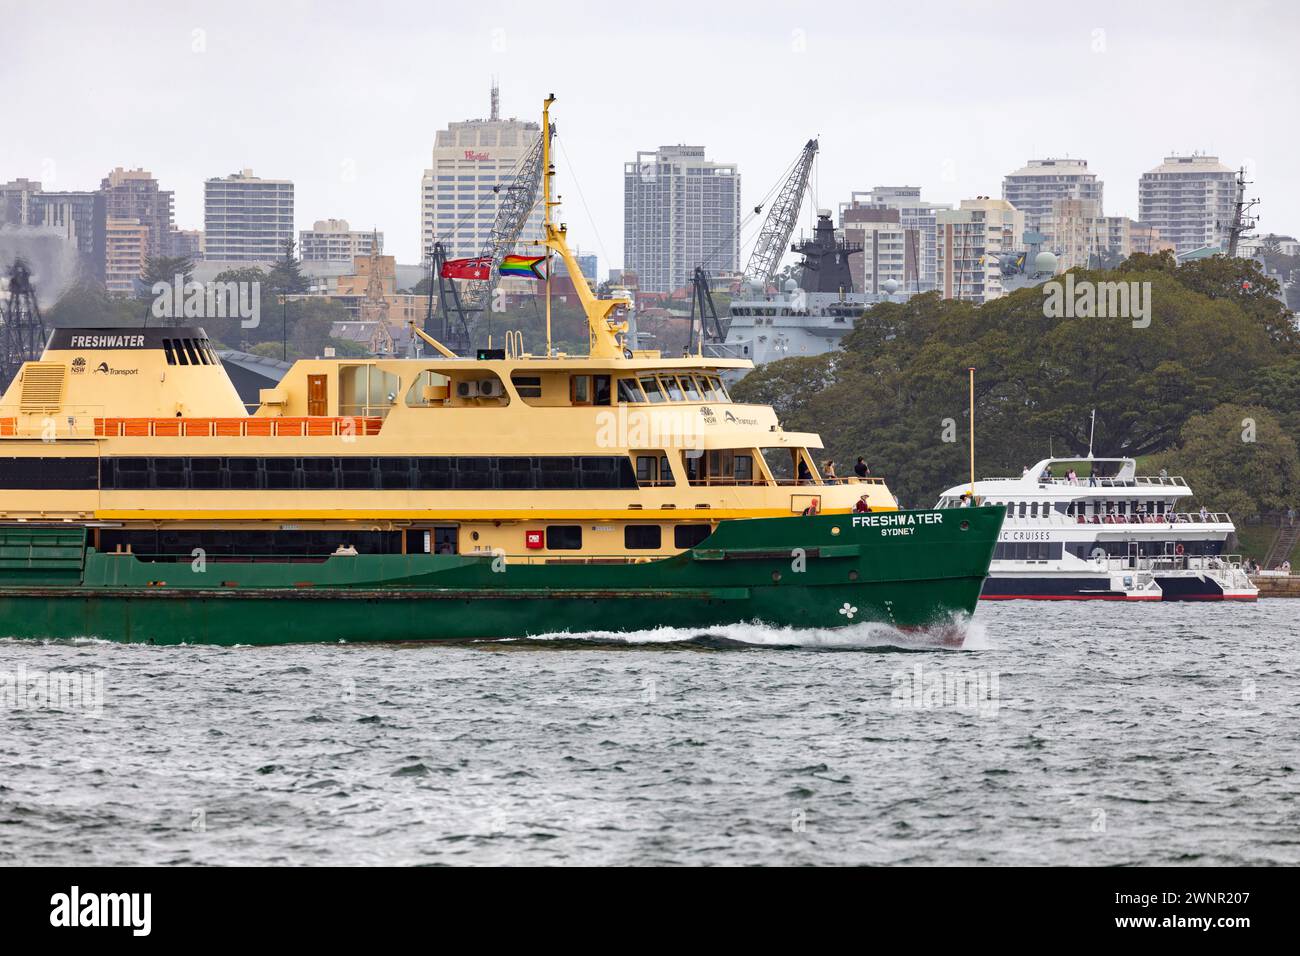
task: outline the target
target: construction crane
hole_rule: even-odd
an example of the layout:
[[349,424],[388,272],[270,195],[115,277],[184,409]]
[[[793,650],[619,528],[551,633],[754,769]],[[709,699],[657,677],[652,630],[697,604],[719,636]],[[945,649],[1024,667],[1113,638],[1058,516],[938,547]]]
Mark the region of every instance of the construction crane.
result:
[[[788,248],[809,181],[813,162],[818,152],[819,142],[814,138],[807,142],[794,162],[771,205],[744,272],[744,281],[765,290],[775,277],[781,261]],[[691,279],[692,305],[688,349],[702,353],[706,345],[715,346],[709,350],[716,353],[726,334],[726,328],[719,318],[712,298],[710,278],[700,265],[695,269]],[[763,207],[762,202],[753,208],[753,216],[762,215]]]
[[46,334],[27,263],[19,256],[8,271],[8,297],[3,314],[3,351],[0,355],[0,386],[7,386],[17,374],[24,362],[39,359],[45,344]]
[[[807,188],[813,163],[819,148],[818,139],[809,139],[771,206],[744,273],[745,279],[764,288],[774,280],[782,258],[787,250]],[[761,205],[755,207],[754,214],[760,214],[762,209]]]

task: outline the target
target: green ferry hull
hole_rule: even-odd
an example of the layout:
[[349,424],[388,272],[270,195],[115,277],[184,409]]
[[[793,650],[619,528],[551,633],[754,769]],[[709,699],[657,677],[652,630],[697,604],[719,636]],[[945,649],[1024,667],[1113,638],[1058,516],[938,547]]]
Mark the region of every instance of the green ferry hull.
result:
[[905,629],[948,624],[953,617],[974,612],[1003,519],[1003,507],[965,509],[722,521],[706,542],[675,557],[639,563],[606,563],[548,557],[530,562],[483,555],[339,555],[317,562],[150,562],[87,548],[82,528],[11,526],[0,529],[0,637],[43,639],[91,638],[158,644],[268,645],[310,642],[403,642],[516,638],[558,633],[625,632],[667,627],[700,630],[745,622],[793,628],[837,628],[872,620]]

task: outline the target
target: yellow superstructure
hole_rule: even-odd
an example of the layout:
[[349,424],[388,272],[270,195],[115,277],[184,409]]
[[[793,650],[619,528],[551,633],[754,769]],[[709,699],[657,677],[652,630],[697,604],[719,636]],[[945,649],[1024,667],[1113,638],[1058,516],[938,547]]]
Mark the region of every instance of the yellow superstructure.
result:
[[633,351],[626,345],[625,301],[594,296],[568,247],[566,227],[550,222],[549,147],[547,151],[545,246],[564,260],[588,319],[590,355],[524,354],[518,335],[509,337],[504,349],[457,357],[421,332],[437,355],[420,359],[299,360],[251,413],[245,409],[201,329],[56,330],[41,360],[26,363],[0,402],[0,519],[89,523],[105,550],[127,530],[328,530],[345,546],[353,533],[399,533],[402,551],[500,552],[520,558],[597,560],[669,555],[697,543],[719,519],[850,511],[864,494],[872,510],[894,510],[896,501],[881,480],[823,479],[817,466],[818,435],[784,431],[770,407],[732,403],[721,372],[750,367],[749,361],[664,356],[654,351]]

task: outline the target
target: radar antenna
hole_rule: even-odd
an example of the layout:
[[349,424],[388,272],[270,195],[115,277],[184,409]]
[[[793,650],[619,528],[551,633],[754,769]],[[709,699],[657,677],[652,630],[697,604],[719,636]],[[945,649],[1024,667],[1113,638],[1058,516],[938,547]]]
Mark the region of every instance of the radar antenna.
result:
[[1251,210],[1259,203],[1258,199],[1245,200],[1245,186],[1252,184],[1245,180],[1245,167],[1240,167],[1237,176],[1233,219],[1229,227],[1227,255],[1230,259],[1236,257],[1240,238],[1254,229],[1258,217],[1251,215]]

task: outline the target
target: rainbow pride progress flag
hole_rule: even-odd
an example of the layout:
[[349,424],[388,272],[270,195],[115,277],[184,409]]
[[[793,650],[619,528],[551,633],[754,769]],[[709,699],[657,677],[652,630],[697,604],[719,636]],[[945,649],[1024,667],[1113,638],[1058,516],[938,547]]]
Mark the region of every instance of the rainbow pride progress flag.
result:
[[508,255],[503,258],[499,268],[500,275],[526,278],[541,279],[546,279],[545,262],[547,256],[530,256]]

